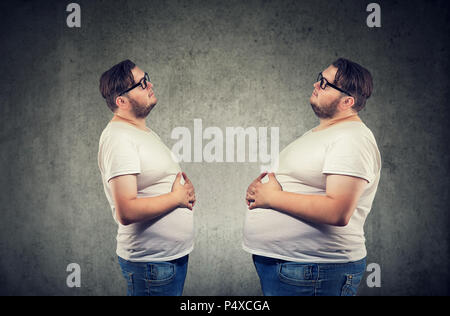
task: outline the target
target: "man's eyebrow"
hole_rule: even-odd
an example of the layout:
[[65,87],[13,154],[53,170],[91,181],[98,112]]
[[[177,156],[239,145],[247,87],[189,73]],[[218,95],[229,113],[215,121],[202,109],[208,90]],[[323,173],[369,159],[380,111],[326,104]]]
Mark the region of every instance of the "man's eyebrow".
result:
[[145,77],[145,73],[144,75],[139,81],[138,79],[138,83],[137,81],[136,84],[141,82]]
[[322,74],[324,73],[321,73],[323,78],[329,83],[332,83],[334,81],[331,81]]

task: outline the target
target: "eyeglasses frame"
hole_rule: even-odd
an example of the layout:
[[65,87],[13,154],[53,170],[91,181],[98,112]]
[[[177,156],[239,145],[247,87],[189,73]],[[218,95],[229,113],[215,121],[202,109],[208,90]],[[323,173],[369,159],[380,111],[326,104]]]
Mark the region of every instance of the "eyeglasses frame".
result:
[[145,71],[145,74],[143,78],[137,83],[131,87],[120,93],[118,96],[121,96],[126,93],[139,86],[141,86],[143,90],[147,88],[147,80],[150,84],[151,83],[149,75]]
[[[316,82],[319,82],[320,80],[319,87],[323,90],[328,86],[329,86],[351,97],[353,97],[350,93],[340,88],[333,84],[329,83],[327,79],[323,77],[322,72],[320,72],[317,78]],[[325,85],[322,89],[322,80],[326,81],[325,82]]]

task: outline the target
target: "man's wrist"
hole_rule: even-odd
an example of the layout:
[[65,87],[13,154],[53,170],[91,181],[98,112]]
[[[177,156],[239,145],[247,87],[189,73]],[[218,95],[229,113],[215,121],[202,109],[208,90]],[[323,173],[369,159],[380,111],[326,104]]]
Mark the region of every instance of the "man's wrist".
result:
[[274,209],[276,209],[278,205],[278,200],[279,202],[281,198],[282,200],[282,195],[283,191],[279,190],[281,191],[275,191],[271,194],[270,195],[268,200],[268,204],[269,208]]
[[169,197],[172,202],[175,206],[176,207],[180,207],[181,203],[181,198],[180,200],[179,194],[176,193],[178,192],[172,191],[169,193]]

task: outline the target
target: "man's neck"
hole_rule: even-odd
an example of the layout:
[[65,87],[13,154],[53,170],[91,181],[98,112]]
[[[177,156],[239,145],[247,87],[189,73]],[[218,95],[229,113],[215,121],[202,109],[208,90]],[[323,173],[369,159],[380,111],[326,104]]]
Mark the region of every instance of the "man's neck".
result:
[[130,115],[125,114],[121,113],[120,114],[116,113],[114,113],[114,115],[111,121],[120,121],[128,123],[133,125],[143,130],[147,130],[145,118],[137,118]]
[[331,126],[342,122],[351,121],[357,121],[362,122],[357,113],[350,113],[352,114],[343,115],[339,115],[329,119],[320,119],[320,123],[315,129],[314,127],[314,131],[317,131],[325,129]]

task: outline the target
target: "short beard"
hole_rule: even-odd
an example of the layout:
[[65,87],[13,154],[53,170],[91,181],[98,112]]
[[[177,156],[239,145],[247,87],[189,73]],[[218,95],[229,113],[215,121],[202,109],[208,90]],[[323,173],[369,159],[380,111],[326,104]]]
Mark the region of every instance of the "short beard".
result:
[[311,106],[316,116],[322,119],[329,119],[334,117],[337,111],[338,105],[341,99],[337,99],[328,105],[324,105],[323,107],[319,107],[311,102]]
[[141,105],[136,101],[130,98],[129,99],[130,103],[132,107],[132,111],[135,117],[138,118],[146,118],[154,107],[154,104],[147,106],[143,106]]

